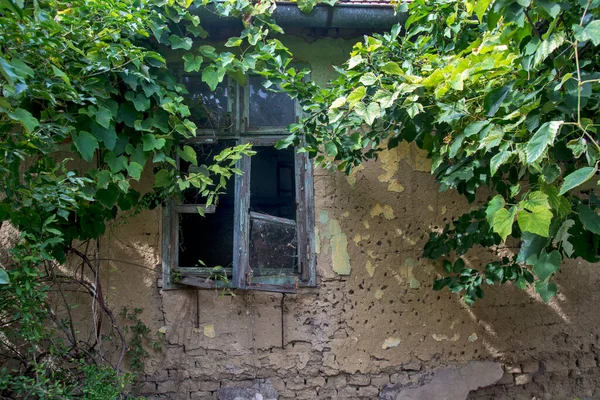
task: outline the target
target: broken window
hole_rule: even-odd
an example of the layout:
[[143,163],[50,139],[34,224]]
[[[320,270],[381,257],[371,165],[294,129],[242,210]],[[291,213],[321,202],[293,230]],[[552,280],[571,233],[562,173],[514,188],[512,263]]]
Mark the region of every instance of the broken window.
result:
[[[227,104],[227,110],[241,109],[241,113],[261,130],[254,131],[244,128],[221,136],[226,138],[215,140],[215,134],[203,132],[189,144],[198,155],[197,167],[180,159],[179,166],[183,173],[212,164],[213,157],[225,148],[247,142],[252,143],[257,155],[242,158],[236,166],[244,173],[229,180],[225,192],[220,194],[215,205],[206,208],[206,201],[196,189],[190,188],[184,192],[183,200],[178,204],[172,204],[164,210],[163,240],[163,287],[168,288],[191,286],[208,288],[226,285],[235,288],[292,292],[299,286],[311,286],[315,284],[314,224],[312,178],[311,164],[306,154],[297,154],[295,149],[275,150],[274,145],[281,136],[274,134],[278,130],[283,131],[286,125],[294,121],[297,114],[295,102],[285,94],[272,92],[263,88],[258,77],[250,77],[248,86],[234,89],[245,93],[246,101],[232,105],[231,90],[198,95],[204,106],[222,112],[219,105]],[[195,90],[197,82],[191,82],[190,74],[184,81],[190,92],[203,93],[200,89]],[[203,207],[205,217],[198,215],[197,207]],[[266,132],[269,136],[257,136]]]

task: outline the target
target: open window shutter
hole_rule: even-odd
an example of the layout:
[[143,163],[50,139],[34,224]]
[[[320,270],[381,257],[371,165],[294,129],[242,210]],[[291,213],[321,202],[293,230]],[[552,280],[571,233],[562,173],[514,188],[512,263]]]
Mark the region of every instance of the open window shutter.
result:
[[249,252],[247,272],[245,276],[245,286],[250,289],[269,291],[293,293],[296,291],[298,279],[297,246],[297,230],[295,221],[259,213],[249,212]]

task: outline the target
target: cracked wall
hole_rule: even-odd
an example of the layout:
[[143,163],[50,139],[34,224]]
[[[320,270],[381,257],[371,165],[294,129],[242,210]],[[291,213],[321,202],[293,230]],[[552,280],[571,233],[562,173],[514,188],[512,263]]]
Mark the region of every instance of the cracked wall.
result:
[[[236,291],[236,297],[222,296],[216,291],[194,289],[163,291],[156,286],[161,275],[161,210],[147,211],[123,224],[114,224],[100,243],[102,261],[102,278],[109,306],[118,309],[122,306],[145,308],[141,318],[154,331],[165,332],[165,343],[160,351],[151,351],[140,391],[151,399],[207,399],[257,396],[301,399],[330,398],[367,399],[410,393],[435,381],[435,372],[447,368],[459,370],[473,360],[487,360],[503,367],[501,379],[485,381],[493,386],[477,389],[477,381],[466,390],[471,399],[557,399],[600,395],[600,336],[596,302],[600,295],[600,272],[596,266],[580,261],[572,262],[557,278],[561,294],[549,304],[542,304],[536,294],[509,286],[486,288],[486,297],[470,309],[454,293],[432,291],[432,283],[441,270],[440,263],[421,258],[421,251],[431,229],[437,229],[472,206],[454,192],[439,193],[422,150],[403,142],[397,149],[383,151],[378,160],[364,164],[350,176],[319,169],[315,170],[315,191],[318,288],[302,289],[294,295]],[[335,75],[332,65],[343,63],[354,41],[323,39],[310,42],[300,38],[287,38],[294,55],[314,68],[313,79],[322,83]],[[478,266],[495,255],[477,249],[467,256],[467,263]],[[449,386],[457,382],[448,377]]]

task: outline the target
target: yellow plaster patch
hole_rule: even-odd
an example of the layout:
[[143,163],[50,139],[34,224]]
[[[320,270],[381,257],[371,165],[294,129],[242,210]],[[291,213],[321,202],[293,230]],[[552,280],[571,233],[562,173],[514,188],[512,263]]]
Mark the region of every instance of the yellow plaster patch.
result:
[[167,327],[165,326],[161,326],[163,327],[159,328],[158,332],[162,334],[165,334],[167,331]]
[[378,179],[381,182],[388,182],[399,169],[400,156],[400,152],[398,148],[390,149],[391,150],[386,149],[380,152],[378,157],[381,163],[382,168],[384,169],[385,173],[379,176]]
[[370,258],[375,259],[376,257],[376,256],[373,250],[369,250],[368,249],[367,254]]
[[356,183],[358,173],[365,168],[362,164],[354,168],[350,174],[346,176],[347,181],[353,189]]
[[401,184],[394,179],[389,183],[387,191],[394,192],[400,193],[404,191],[405,190],[402,184]]
[[335,235],[331,238],[330,243],[332,251],[332,258],[333,270],[340,275],[349,275],[351,270],[350,260],[347,251],[347,236],[343,233]]
[[447,207],[445,206],[443,206],[441,210],[441,215],[445,215],[447,212]]
[[339,222],[335,219],[330,219],[323,234],[330,239],[330,243],[332,260],[332,266],[335,273],[342,275],[349,275],[351,270],[350,259],[347,250],[348,240],[347,242],[347,237],[342,231]]
[[415,170],[423,172],[431,172],[432,160],[426,156],[428,155],[426,150],[419,149],[415,142],[411,142],[411,154],[414,158],[412,159],[414,160],[411,164]]
[[354,243],[358,246],[358,245],[362,239],[361,235],[360,234],[356,234],[353,239]]
[[400,344],[401,341],[400,338],[394,337],[390,337],[385,340],[382,345],[382,349],[387,349],[391,348],[396,347]]
[[203,327],[203,332],[206,337],[211,338],[215,338],[216,336],[216,335],[213,324],[208,324]]
[[368,273],[371,278],[373,277],[375,272],[376,266],[372,264],[373,263],[369,260],[368,260],[365,267]]
[[478,340],[478,337],[476,333],[472,333],[468,338],[469,343],[470,342],[474,342]]
[[377,300],[381,300],[382,299],[384,295],[384,291],[380,289],[377,289],[374,294],[374,296]]
[[364,225],[366,229],[370,229],[369,221],[368,220],[364,220],[363,222],[363,226]]
[[349,211],[347,211],[343,213],[342,216],[343,218],[347,218],[350,214]]
[[434,207],[432,205],[428,205],[428,210],[432,212],[434,211]]
[[389,205],[387,205],[381,206],[378,202],[371,211],[370,213],[371,217],[374,217],[382,215],[387,219],[390,220],[395,218],[394,212],[393,208]]
[[369,240],[370,236],[371,235],[364,235],[366,236],[362,236],[362,240]]

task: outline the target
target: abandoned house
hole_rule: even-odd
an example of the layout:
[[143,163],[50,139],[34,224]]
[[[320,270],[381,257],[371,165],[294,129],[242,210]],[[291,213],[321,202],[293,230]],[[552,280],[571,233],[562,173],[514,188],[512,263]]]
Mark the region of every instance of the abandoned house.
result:
[[[208,161],[223,148],[235,143],[252,143],[258,154],[239,163],[244,174],[232,180],[217,206],[206,207],[204,218],[196,210],[205,200],[195,192],[187,193],[183,202],[143,213],[127,223],[114,226],[100,242],[101,259],[122,260],[149,267],[142,270],[118,261],[106,261],[102,269],[107,301],[113,307],[143,307],[142,319],[153,331],[165,333],[162,349],[150,352],[140,393],[150,399],[531,399],[600,398],[600,346],[598,312],[592,305],[599,294],[600,271],[580,259],[571,263],[557,279],[560,295],[545,305],[535,293],[508,287],[489,287],[485,298],[471,307],[447,290],[436,292],[431,288],[441,266],[420,256],[429,232],[472,207],[456,193],[439,194],[425,153],[413,145],[403,144],[359,168],[351,175],[315,168],[307,157],[290,149],[278,151],[273,146],[300,113],[297,103],[284,94],[264,90],[259,76],[250,77],[245,87],[227,79],[212,93],[195,74],[177,70],[193,101],[211,113],[195,122],[202,128],[192,146]],[[390,6],[373,1],[350,0],[335,7],[318,6],[309,14],[302,14],[294,4],[281,3],[274,16],[287,32],[283,40],[301,65],[311,68],[311,79],[323,85],[337,75],[332,66],[342,64],[361,35],[388,29],[402,19]],[[213,17],[210,38],[216,43],[239,28],[235,23]],[[472,252],[468,261],[480,264],[494,254]],[[181,161],[181,169],[194,167]]]

